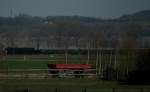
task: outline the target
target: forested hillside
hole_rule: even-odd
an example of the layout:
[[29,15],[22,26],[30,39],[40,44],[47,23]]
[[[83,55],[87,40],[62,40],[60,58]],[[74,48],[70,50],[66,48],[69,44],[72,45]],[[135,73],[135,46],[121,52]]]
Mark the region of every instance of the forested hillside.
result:
[[150,11],[143,11],[134,14],[122,16],[122,17],[115,19],[104,19],[88,17],[78,16],[50,16],[44,17],[32,16],[24,14],[21,14],[17,16],[13,17],[0,17],[0,46],[1,48],[12,47],[29,47],[39,49],[60,48],[101,48],[99,47],[109,48],[113,47],[114,48],[118,46],[121,48],[137,48],[150,47],[150,41],[149,43],[150,35],[144,35],[146,34],[150,34],[150,21],[149,17],[150,15]]

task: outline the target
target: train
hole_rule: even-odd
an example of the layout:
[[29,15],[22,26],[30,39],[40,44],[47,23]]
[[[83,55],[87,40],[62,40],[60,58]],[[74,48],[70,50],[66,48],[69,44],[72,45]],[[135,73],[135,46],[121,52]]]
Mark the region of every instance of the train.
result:
[[91,64],[48,64],[49,74],[53,76],[51,77],[57,77],[61,78],[64,77],[62,78],[67,77],[73,77],[77,78],[86,77],[91,77],[92,73],[94,76],[95,73],[93,72],[95,72]]
[[115,54],[117,50],[118,52],[118,53],[122,54],[126,54],[130,51],[132,50],[133,51],[140,53],[147,51],[150,51],[150,49],[148,48],[131,48],[133,49],[122,48],[118,49],[114,48],[89,48],[91,49],[84,48],[68,49],[59,48],[53,49],[43,49],[27,48],[19,48],[7,47],[9,48],[5,48],[4,52],[6,53],[4,54],[13,55],[20,55],[29,54],[27,55],[34,54],[64,54],[66,49],[67,51],[67,53],[70,54],[88,54],[86,53],[90,52],[90,54],[96,54],[98,50],[101,50],[101,53],[104,54]]

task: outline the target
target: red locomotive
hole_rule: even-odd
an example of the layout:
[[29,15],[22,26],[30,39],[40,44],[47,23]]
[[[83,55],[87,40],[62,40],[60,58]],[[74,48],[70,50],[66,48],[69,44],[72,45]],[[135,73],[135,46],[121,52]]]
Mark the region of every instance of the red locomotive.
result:
[[48,64],[49,71],[49,75],[50,74],[55,77],[67,77],[65,76],[69,77],[67,76],[75,77],[88,76],[86,75],[91,74],[92,66],[91,64]]
[[81,70],[92,69],[92,65],[90,64],[48,64],[48,68],[51,69],[66,69],[77,70]]

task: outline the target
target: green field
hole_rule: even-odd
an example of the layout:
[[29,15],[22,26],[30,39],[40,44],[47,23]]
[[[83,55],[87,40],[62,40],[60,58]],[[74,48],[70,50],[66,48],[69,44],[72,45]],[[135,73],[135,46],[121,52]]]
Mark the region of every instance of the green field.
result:
[[[15,55],[1,56],[0,65],[0,71],[1,73],[17,75],[15,74],[40,74],[40,73],[45,75],[46,77],[48,73],[48,66],[46,65],[50,64],[65,63],[65,61],[64,54],[52,54],[50,55]],[[107,67],[109,66],[114,67],[116,66],[119,70],[121,72],[123,77],[126,73],[127,68],[129,70],[135,69],[134,68],[135,63],[134,61],[135,55],[134,57],[132,56],[131,58],[131,56],[127,58],[127,56],[125,55],[119,55],[117,58],[113,55],[106,54],[104,55],[99,56],[97,65],[97,69],[95,72],[96,74],[96,71],[98,72],[100,70],[98,70],[100,66],[100,60],[101,62],[101,69],[106,70]],[[87,63],[88,59],[87,55],[68,55],[68,63],[73,63],[71,64],[79,63],[83,64]],[[93,69],[95,69],[96,67],[96,63],[97,59],[96,55],[90,55],[88,64],[92,64]],[[116,63],[115,61],[116,58]]]
[[[104,81],[97,79],[85,79],[81,78],[76,79],[64,78],[57,78],[51,79],[53,78],[37,79],[10,79],[4,78],[6,79],[0,79],[0,92],[150,92],[150,85],[127,85],[113,81]],[[28,55],[24,56],[24,55],[5,56],[1,56],[0,61],[0,69],[1,73],[5,73],[10,74],[15,73],[13,74],[22,73],[19,71],[20,72],[13,71],[13,72],[10,70],[17,69],[24,69],[25,71],[29,69],[47,69],[47,64],[65,63],[65,60],[64,55],[56,54],[52,54],[54,55]],[[125,55],[119,55],[117,58],[116,66],[120,68],[118,69],[126,69],[126,66],[130,67],[128,68],[133,68],[134,66],[134,62],[135,56],[132,56],[128,57]],[[68,58],[68,63],[86,63],[88,59],[87,55],[69,55]],[[101,57],[102,67],[103,68],[111,63],[112,66],[114,66],[115,60],[115,56],[106,55],[102,55]],[[95,68],[96,62],[96,55],[90,55],[89,63],[93,65],[93,68]],[[38,73],[47,73],[48,75],[48,72],[38,71]],[[100,57],[99,60],[100,62]],[[37,72],[32,72],[35,73]]]
[[150,92],[150,85],[126,85],[120,84],[116,82],[112,82],[99,80],[95,80],[81,79],[51,79],[49,80],[1,80],[0,83],[0,92],[28,92],[24,90],[27,90],[28,88],[29,92]]
[[[22,55],[6,56],[1,57],[0,61],[0,65],[1,69],[47,69],[47,64],[54,64],[61,63],[65,63],[65,59],[63,54],[54,54],[50,55],[30,55],[32,56],[26,55],[27,56]],[[87,62],[89,63],[92,64],[93,66],[94,69],[96,64],[96,59],[97,59],[96,55],[90,55],[89,60],[89,62],[88,61],[88,59],[87,55],[68,55],[68,63],[74,63],[72,64],[79,63],[83,64],[87,63]],[[119,55],[117,58],[117,62],[116,62],[118,66],[124,67],[124,66],[128,65],[132,66],[134,62],[131,61],[134,61],[134,57],[132,56],[133,57],[128,57],[128,59],[126,55]],[[101,61],[104,66],[108,65],[109,64],[114,65],[115,60],[115,56],[113,54],[112,56],[108,55],[101,55],[103,56],[99,57],[99,61],[100,63],[100,59],[101,57]]]
[[[54,64],[61,63],[65,63],[65,60],[64,55],[55,54],[51,55],[41,55],[37,56],[39,55],[33,56],[24,56],[26,57],[25,60],[23,55],[15,56],[9,56],[5,57],[5,59],[0,61],[0,64],[1,68],[6,69],[47,69],[47,64]],[[76,55],[69,55],[68,58],[68,63],[86,63],[87,59],[87,57],[83,55],[80,57]],[[90,61],[90,63],[95,63],[95,59],[93,58],[96,58],[91,56]]]

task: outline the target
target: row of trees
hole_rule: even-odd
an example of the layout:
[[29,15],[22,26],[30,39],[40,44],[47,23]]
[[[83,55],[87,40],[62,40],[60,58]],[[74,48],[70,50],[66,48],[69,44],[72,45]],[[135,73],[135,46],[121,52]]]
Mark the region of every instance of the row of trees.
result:
[[142,36],[141,35],[143,31],[143,26],[140,25],[135,23],[114,22],[108,22],[88,23],[83,23],[80,21],[72,20],[74,21],[60,21],[54,22],[49,20],[45,21],[40,18],[39,19],[38,21],[32,21],[32,23],[28,22],[26,23],[27,19],[29,21],[33,20],[32,17],[26,16],[21,16],[19,17],[20,21],[16,21],[16,24],[2,23],[0,26],[0,43],[4,48],[9,47],[31,47],[39,49],[40,48],[97,48],[101,47],[106,48],[113,48],[117,46],[124,48],[131,47],[140,47],[141,45]]
[[109,50],[109,54],[104,54],[104,49],[99,49],[97,50],[96,59],[96,66],[97,74],[100,79],[109,80],[115,80],[128,83],[139,84],[144,83],[149,84],[150,82],[150,78],[149,80],[150,74],[150,57],[149,59],[150,53],[150,49],[133,49],[129,48],[131,49],[121,49],[117,51],[116,53],[117,49]]

